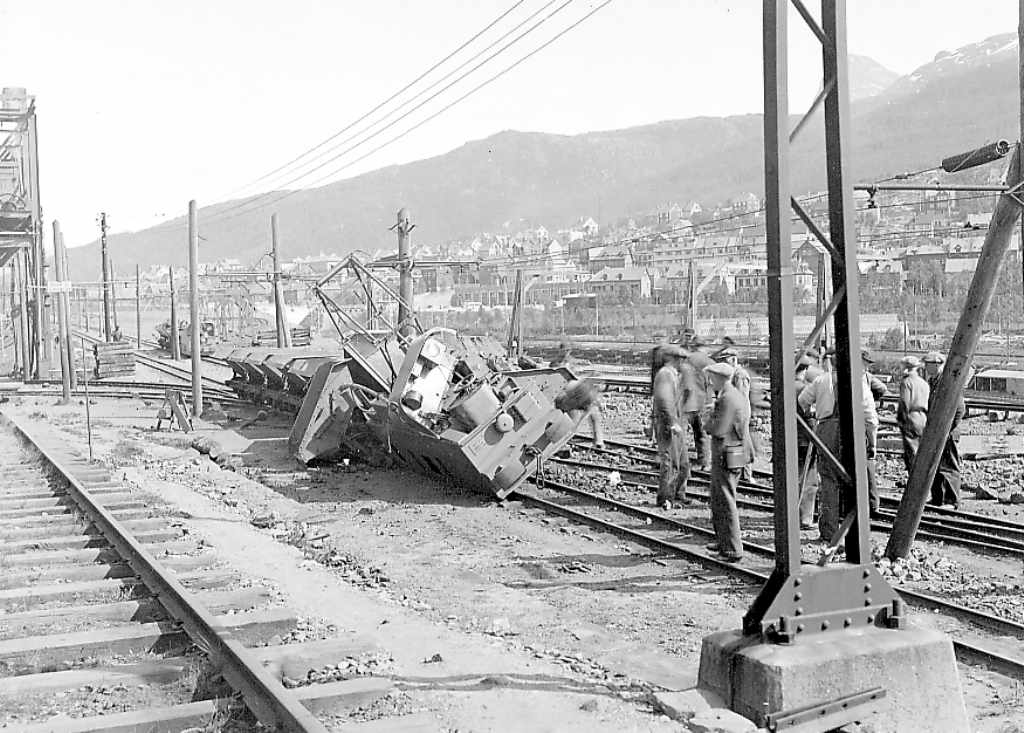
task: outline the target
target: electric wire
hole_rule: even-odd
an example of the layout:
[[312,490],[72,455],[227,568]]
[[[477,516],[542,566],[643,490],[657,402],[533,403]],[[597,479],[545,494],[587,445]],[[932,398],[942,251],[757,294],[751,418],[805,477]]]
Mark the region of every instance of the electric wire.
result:
[[277,168],[248,183],[237,188],[225,195],[226,198],[266,180],[328,144],[396,99],[450,60],[500,22],[521,5],[526,0],[518,0],[483,28],[421,74],[364,114],[341,129]]
[[[252,206],[253,200],[246,201],[215,214],[213,220],[229,219],[279,202],[309,187],[315,186],[352,166],[409,134],[507,73],[549,45],[611,2],[606,1],[537,48],[525,55],[515,62],[416,124],[360,156],[316,179],[306,183],[304,188],[280,192],[275,200]],[[287,181],[284,185],[291,185],[326,167],[331,163],[366,144],[468,77],[522,39],[532,33],[575,0],[565,0],[561,5],[479,63],[409,110],[360,141],[348,147],[302,174]]]

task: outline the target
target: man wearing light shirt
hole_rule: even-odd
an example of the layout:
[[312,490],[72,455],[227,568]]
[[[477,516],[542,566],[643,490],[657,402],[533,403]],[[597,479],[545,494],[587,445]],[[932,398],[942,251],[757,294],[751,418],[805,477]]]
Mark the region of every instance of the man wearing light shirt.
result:
[[[826,355],[828,359],[825,371],[802,390],[798,398],[800,408],[807,414],[813,408],[817,416],[816,434],[828,450],[838,458],[841,450],[838,414],[835,409],[835,371],[833,363],[835,356],[834,350],[830,349]],[[886,391],[881,382],[869,374],[865,367],[862,391],[862,409],[864,414],[868,488],[870,511],[873,516],[878,511],[879,499],[875,477],[875,458],[878,424],[878,416],[874,399]],[[840,513],[840,473],[831,461],[823,457],[818,463],[819,483],[818,493],[819,503],[819,514],[818,525],[821,538],[827,541],[833,537],[842,520]],[[873,362],[867,352],[862,352],[862,360],[865,366]]]

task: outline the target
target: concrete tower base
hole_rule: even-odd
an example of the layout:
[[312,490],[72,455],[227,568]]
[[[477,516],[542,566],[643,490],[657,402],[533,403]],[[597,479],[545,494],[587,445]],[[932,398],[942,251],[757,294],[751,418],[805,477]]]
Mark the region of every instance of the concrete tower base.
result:
[[822,714],[816,713],[813,720],[779,729],[794,732],[824,731],[855,721],[870,723],[874,732],[966,733],[970,730],[951,641],[940,632],[915,628],[898,630],[871,627],[863,629],[806,636],[791,645],[767,644],[736,631],[716,632],[703,639],[698,687],[718,694],[733,711],[767,728],[767,715],[817,706],[879,687],[885,691],[885,697],[872,703]]

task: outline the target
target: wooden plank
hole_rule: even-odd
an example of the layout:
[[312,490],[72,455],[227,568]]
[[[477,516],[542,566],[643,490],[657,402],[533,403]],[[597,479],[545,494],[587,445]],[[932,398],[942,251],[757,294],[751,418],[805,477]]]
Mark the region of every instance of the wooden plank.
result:
[[[70,563],[12,569],[7,567],[0,575],[0,589],[6,589],[32,586],[55,580],[66,582],[134,577],[135,573],[127,563],[116,562],[112,564],[95,563],[83,564]],[[211,553],[204,553],[199,555],[190,556],[186,555],[161,558],[161,566],[177,572],[184,572],[212,567],[219,559]]]
[[[177,733],[188,727],[204,727],[225,702],[216,699],[161,708],[155,708],[139,711],[32,724],[13,729],[21,733],[137,733]],[[299,688],[290,692],[308,708],[315,711],[330,707],[337,709],[356,707],[371,699],[382,697],[393,689],[393,685],[388,681],[377,678],[362,678]],[[432,716],[433,727],[428,729],[402,727],[391,729],[381,725],[371,729],[352,729],[380,732],[391,730],[416,733],[422,730],[437,731],[438,720]],[[404,716],[372,722],[400,721],[417,716]]]
[[[69,511],[64,512],[53,512],[43,515],[39,514],[0,518],[0,532],[5,528],[17,528],[37,526],[44,526],[49,524],[65,522],[77,515]],[[144,519],[154,516],[155,507],[149,506],[138,508],[131,508],[112,512],[119,521],[124,521],[134,519]]]
[[[196,661],[183,657],[170,657],[157,660],[147,660],[140,663],[81,669],[76,669],[0,678],[0,699],[17,695],[52,693],[76,689],[86,685],[94,686],[169,684],[177,681],[182,671],[194,665]],[[336,701],[348,698],[347,702],[350,707],[356,702],[355,695],[364,696],[369,690],[375,693],[381,689],[389,692],[392,686],[375,681],[372,687],[361,685],[347,685],[332,687],[325,685],[314,685],[309,688],[309,696],[318,693],[323,705],[332,695]],[[325,642],[334,642],[336,647],[338,640],[323,640],[303,644],[257,647],[250,650],[257,663],[268,665],[268,659],[276,650],[297,647],[307,648],[311,645],[321,645]],[[349,644],[348,649],[353,656],[371,647],[362,646],[358,649]],[[345,658],[345,654],[332,657],[336,660]]]
[[[0,616],[0,634],[7,637],[31,635],[58,622],[69,619],[79,619],[83,624],[98,621],[143,622],[159,621],[168,617],[167,612],[156,597],[149,596],[141,598],[107,603],[66,606],[11,613]],[[268,589],[256,587],[239,590],[206,590],[195,593],[196,599],[212,612],[221,613],[230,610],[249,610],[267,605],[274,597]]]
[[[67,492],[44,485],[37,488],[7,484],[6,490],[0,493],[0,499],[14,500],[21,499],[31,499],[44,498],[52,496],[67,496]],[[88,486],[89,494],[106,494],[123,492],[127,488],[120,482],[107,482]]]
[[155,684],[172,684],[195,663],[183,657],[172,657],[165,659],[101,668],[76,669],[0,678],[0,699],[34,694],[53,693],[77,689],[86,685],[98,686],[112,686],[120,684],[128,687]]
[[[125,656],[150,653],[164,654],[189,644],[187,634],[174,623],[165,622],[144,623],[60,634],[26,637],[0,641],[0,672],[7,674],[26,674],[44,668],[55,671],[74,667],[78,658]],[[296,619],[293,613],[283,609],[272,609],[267,611],[247,612],[215,617],[221,628],[246,645],[264,644],[275,635],[284,635],[294,628]]]
[[[71,515],[61,515],[60,521],[50,522],[36,526],[0,525],[0,541],[11,542],[18,540],[29,540],[37,538],[67,536],[77,531],[82,534],[99,536],[99,530],[95,525]],[[124,521],[122,525],[133,533],[145,533],[159,530],[169,532],[174,528],[169,528],[167,519],[153,518],[140,519]],[[177,535],[182,534],[178,530]]]
[[[0,512],[22,509],[44,509],[67,504],[74,501],[65,494],[33,499],[12,499],[0,498]],[[97,503],[104,504],[131,499],[133,494],[123,488],[120,492],[109,494],[104,494],[97,496]]]
[[[107,540],[103,535],[80,532],[68,535],[58,536],[37,537],[29,539],[20,539],[0,542],[0,553],[17,553],[35,550],[51,550],[101,547],[109,545]],[[184,532],[181,528],[167,527],[162,529],[133,533],[135,539],[144,544],[162,543],[172,541],[183,536]]]
[[[33,566],[38,567],[53,564],[82,563],[108,563],[119,562],[121,559],[117,552],[111,548],[88,548],[75,550],[45,550],[8,555],[0,555],[0,568]],[[194,542],[183,541],[165,544],[149,548],[150,552],[160,560],[159,553],[169,552],[180,555],[192,553],[198,548]]]
[[[125,509],[143,508],[148,506],[146,502],[139,499],[129,499],[131,495],[117,494],[109,497],[97,497],[98,502],[104,505],[108,510],[115,511]],[[0,519],[32,516],[45,512],[49,514],[55,512],[70,512],[70,507],[61,504],[48,509],[44,507],[33,507],[18,509],[6,509],[0,510]]]
[[[134,576],[131,577],[60,583],[22,587],[0,590],[0,608],[26,610],[45,602],[62,601],[79,601],[99,595],[118,592],[124,595],[149,595],[144,582]],[[237,577],[234,573],[223,571],[198,571],[178,574],[177,579],[187,586],[209,588],[219,587],[235,581]]]

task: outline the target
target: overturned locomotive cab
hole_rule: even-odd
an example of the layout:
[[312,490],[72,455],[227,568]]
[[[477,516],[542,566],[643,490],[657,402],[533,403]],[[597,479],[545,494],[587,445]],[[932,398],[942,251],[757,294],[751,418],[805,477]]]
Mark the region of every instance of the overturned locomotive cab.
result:
[[504,372],[494,367],[494,353],[485,357],[471,339],[463,338],[450,329],[435,328],[412,340],[381,413],[371,424],[380,439],[409,466],[471,488],[490,492],[502,499],[535,473],[539,464],[564,446],[574,433],[583,413],[577,410],[566,413],[555,406],[555,401],[573,379],[572,373],[563,368],[531,370],[527,372]]

